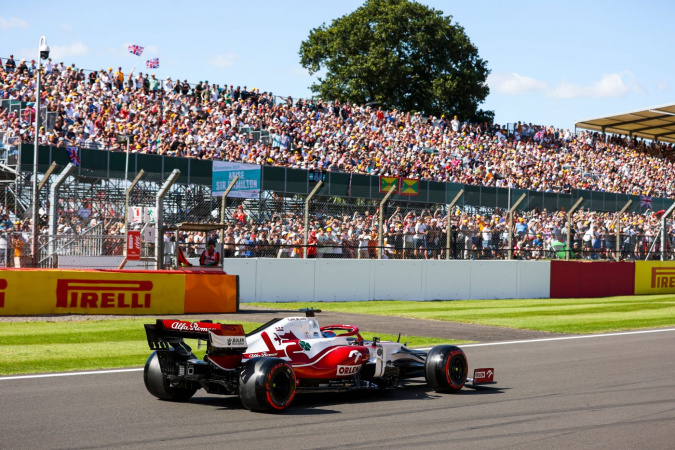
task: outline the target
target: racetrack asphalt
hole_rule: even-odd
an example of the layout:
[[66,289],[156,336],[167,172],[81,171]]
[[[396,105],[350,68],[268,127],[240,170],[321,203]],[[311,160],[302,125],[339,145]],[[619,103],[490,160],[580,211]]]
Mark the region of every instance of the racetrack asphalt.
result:
[[[675,438],[675,329],[660,331],[565,338],[546,336],[509,335],[518,342],[488,340],[478,330],[455,338],[481,340],[482,344],[464,346],[471,368],[495,367],[497,385],[477,390],[465,389],[457,394],[437,394],[422,383],[413,383],[389,393],[356,392],[345,394],[298,395],[290,409],[279,415],[254,413],[244,409],[237,398],[209,395],[200,390],[189,403],[173,403],[156,400],[145,390],[141,371],[47,378],[17,379],[0,378],[0,400],[1,448],[295,448],[543,448],[672,449]],[[371,331],[390,332],[389,325],[408,335],[407,326],[397,318],[349,317],[322,313],[321,324],[351,322]],[[429,321],[414,321],[412,334],[445,337],[430,329]],[[253,312],[238,320],[260,321]]]

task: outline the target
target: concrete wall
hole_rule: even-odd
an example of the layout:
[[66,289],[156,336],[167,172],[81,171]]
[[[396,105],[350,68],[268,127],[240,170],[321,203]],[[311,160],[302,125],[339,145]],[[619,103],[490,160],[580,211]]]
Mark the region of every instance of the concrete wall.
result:
[[[117,269],[124,259],[124,256],[64,256],[58,257],[59,265],[59,269],[80,269],[84,268],[99,269]],[[128,261],[124,268],[128,270],[154,270],[156,266],[155,261]]]
[[223,268],[229,274],[240,275],[240,302],[308,301],[418,300],[496,299],[501,298],[550,298],[551,264],[547,261],[456,261],[390,260],[259,259],[225,259]]

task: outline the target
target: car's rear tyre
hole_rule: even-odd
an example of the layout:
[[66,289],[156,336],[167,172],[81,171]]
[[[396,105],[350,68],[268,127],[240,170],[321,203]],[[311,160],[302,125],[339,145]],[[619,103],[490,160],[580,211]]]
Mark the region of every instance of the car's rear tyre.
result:
[[462,349],[458,347],[450,345],[441,345],[432,348],[429,352],[425,364],[425,378],[429,386],[436,392],[453,393],[461,390],[466,381],[468,370],[468,366],[466,357]]
[[253,358],[246,362],[240,375],[239,384],[239,397],[244,407],[252,411],[271,412],[280,412],[288,408],[296,395],[296,378],[293,368],[287,361],[277,358],[265,358]]
[[197,388],[184,388],[172,386],[166,376],[162,373],[157,352],[153,352],[146,362],[144,369],[144,380],[147,390],[154,396],[160,399],[179,402],[183,402],[189,400],[196,392]]

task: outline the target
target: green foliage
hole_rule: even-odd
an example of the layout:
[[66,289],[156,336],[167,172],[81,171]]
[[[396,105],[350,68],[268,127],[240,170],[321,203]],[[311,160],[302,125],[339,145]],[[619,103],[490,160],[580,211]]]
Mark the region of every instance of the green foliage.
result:
[[[580,334],[675,326],[675,296],[669,295],[661,296],[646,295],[604,298],[568,299],[490,300],[472,300],[425,302],[399,301],[285,303],[275,305],[276,308],[291,309],[311,307],[327,311],[394,316],[468,323],[552,332]],[[256,303],[253,305],[271,308],[271,303]]]
[[442,12],[409,0],[366,0],[363,6],[351,13],[333,21],[330,26],[323,25],[312,30],[307,40],[302,42],[300,49],[301,63],[312,75],[325,69],[326,75],[310,88],[325,100],[349,101],[359,104],[375,102],[389,109],[421,112],[425,115],[457,114],[461,119],[492,120],[492,111],[477,110],[490,91],[485,81],[489,73],[487,62],[479,57],[477,49],[471,42],[461,26],[452,23],[452,16],[443,16]]

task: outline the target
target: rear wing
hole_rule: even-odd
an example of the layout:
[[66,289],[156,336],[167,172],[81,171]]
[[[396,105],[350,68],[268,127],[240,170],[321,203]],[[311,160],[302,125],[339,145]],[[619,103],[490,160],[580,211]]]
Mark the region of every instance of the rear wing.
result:
[[145,324],[146,337],[151,350],[167,350],[185,348],[184,339],[190,339],[203,340],[211,343],[213,336],[222,336],[243,337],[245,333],[242,324],[225,324],[202,321],[198,322],[194,322],[178,320],[166,320],[158,319],[155,324]]

